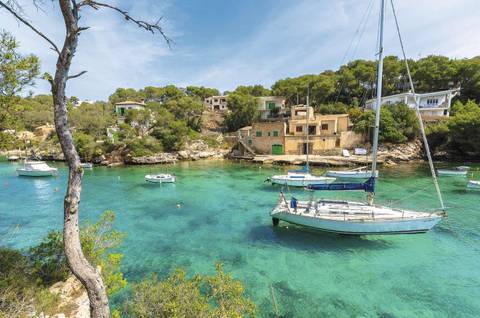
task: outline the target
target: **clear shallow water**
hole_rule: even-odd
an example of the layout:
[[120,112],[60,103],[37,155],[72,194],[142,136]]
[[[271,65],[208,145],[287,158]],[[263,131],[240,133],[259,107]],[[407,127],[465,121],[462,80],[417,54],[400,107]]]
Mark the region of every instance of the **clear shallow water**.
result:
[[[288,169],[288,167],[262,167],[246,163],[216,162],[203,161],[177,164],[167,169],[177,175],[177,183],[169,185],[150,185],[143,181],[144,174],[165,171],[166,167],[95,168],[85,173],[81,207],[81,218],[95,220],[104,209],[111,209],[117,213],[117,228],[129,235],[120,250],[125,254],[123,270],[130,281],[135,281],[154,271],[164,276],[177,267],[183,267],[189,272],[212,273],[215,261],[223,261],[226,270],[245,283],[248,293],[258,305],[261,317],[275,317],[269,289],[272,285],[283,317],[478,317],[480,312],[480,191],[466,191],[466,178],[442,178],[441,183],[450,217],[428,234],[415,235],[371,237],[347,237],[320,233],[281,223],[281,227],[273,228],[268,213],[276,202],[279,189],[263,182],[269,175]],[[62,225],[62,210],[67,170],[61,164],[59,178],[20,178],[15,175],[16,164],[0,163],[0,244],[24,249],[36,243],[51,229],[60,229]],[[398,207],[424,209],[438,206],[426,166],[397,166],[381,171],[376,202],[387,204],[396,199]],[[364,193],[343,193],[341,198],[364,198]],[[302,190],[291,191],[298,197],[309,197]],[[324,193],[324,197],[341,197],[334,193]],[[474,172],[476,179],[480,179],[480,172]]]

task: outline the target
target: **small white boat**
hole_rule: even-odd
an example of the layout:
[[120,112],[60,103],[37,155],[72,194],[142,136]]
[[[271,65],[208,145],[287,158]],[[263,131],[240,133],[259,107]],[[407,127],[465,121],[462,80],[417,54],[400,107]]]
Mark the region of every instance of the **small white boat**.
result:
[[86,163],[82,163],[80,164],[82,168],[87,169],[92,169],[93,167],[93,163],[88,163],[88,162]]
[[174,175],[168,174],[156,174],[154,175],[147,175],[146,174],[145,179],[147,182],[156,183],[173,183],[176,181],[176,177]]
[[468,185],[467,183],[467,188],[470,189],[480,189],[480,181],[473,180],[469,180]]
[[276,175],[272,176],[269,180],[274,184],[284,185],[296,187],[304,187],[309,185],[318,184],[326,184],[334,182],[336,178],[321,176],[317,176],[310,174],[308,166],[305,166],[303,170],[294,170],[288,171],[287,175]]
[[280,199],[277,205],[270,214],[274,225],[277,226],[280,220],[290,223],[312,228],[323,231],[341,234],[358,235],[414,234],[419,233],[425,233],[437,224],[442,219],[443,215],[438,213],[418,212],[373,205],[370,205],[366,203],[331,200],[326,200],[298,201],[294,199],[287,201],[282,193]]
[[[362,179],[366,179],[371,177],[372,176],[372,172],[371,170],[367,170],[367,167],[362,167],[356,169],[341,171],[327,171],[325,176],[339,178]],[[378,178],[378,170],[376,170],[375,175],[376,178]]]
[[11,155],[13,156],[10,156],[6,159],[9,161],[16,161],[20,159],[20,157],[15,155]]
[[437,174],[440,176],[466,176],[468,172],[469,168],[470,167],[464,166],[460,166],[452,169],[439,169],[437,170]]
[[21,176],[28,176],[35,177],[52,176],[57,175],[57,170],[59,169],[48,166],[45,162],[41,161],[25,161],[24,163],[24,167],[16,169],[18,175]]

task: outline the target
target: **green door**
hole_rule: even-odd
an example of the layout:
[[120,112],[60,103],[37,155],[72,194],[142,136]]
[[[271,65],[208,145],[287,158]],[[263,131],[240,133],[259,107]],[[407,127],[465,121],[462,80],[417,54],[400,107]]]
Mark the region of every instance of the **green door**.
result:
[[275,155],[283,155],[283,146],[281,145],[275,144],[273,145],[272,146],[272,154]]

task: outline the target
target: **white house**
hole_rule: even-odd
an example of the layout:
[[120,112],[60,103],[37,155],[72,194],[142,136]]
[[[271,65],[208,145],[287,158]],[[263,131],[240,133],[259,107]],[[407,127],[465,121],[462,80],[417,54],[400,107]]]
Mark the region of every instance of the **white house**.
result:
[[[405,103],[411,108],[415,108],[415,99],[416,97],[422,115],[427,116],[449,116],[449,112],[452,98],[459,94],[460,89],[452,89],[441,91],[428,93],[418,94],[414,97],[413,93],[409,92],[382,97],[382,105],[401,103]],[[375,109],[376,101],[375,99],[366,100],[365,108],[370,109]]]
[[227,109],[227,99],[228,95],[224,95],[226,96],[213,96],[205,98],[204,103],[206,104],[207,108],[211,110],[222,111],[226,111]]
[[284,97],[274,96],[263,96],[257,98],[258,104],[259,109],[261,113],[261,119],[265,119],[275,117],[280,114],[283,114],[285,110],[285,103],[286,99]]
[[127,101],[123,102],[120,102],[115,104],[115,110],[116,114],[120,117],[124,117],[126,113],[127,110],[141,110],[145,109],[145,103],[141,102]]

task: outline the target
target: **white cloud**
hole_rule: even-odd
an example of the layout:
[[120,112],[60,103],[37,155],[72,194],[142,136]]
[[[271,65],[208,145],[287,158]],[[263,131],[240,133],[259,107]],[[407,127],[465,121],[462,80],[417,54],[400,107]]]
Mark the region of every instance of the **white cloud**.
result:
[[[88,74],[69,82],[68,93],[82,98],[105,99],[118,87],[143,87],[149,85],[201,85],[217,87],[222,90],[232,89],[238,85],[258,84],[269,86],[281,78],[337,68],[368,4],[373,1],[375,5],[357,51],[351,58],[374,58],[378,8],[378,0],[367,0],[320,1],[314,0],[280,1],[258,21],[252,21],[246,16],[244,22],[255,25],[250,34],[228,34],[229,41],[217,41],[189,44],[183,36],[184,32],[195,35],[195,29],[180,30],[175,23],[188,21],[190,17],[183,12],[175,12],[176,21],[165,13],[175,6],[174,0],[164,1],[122,1],[113,2],[139,17],[158,17],[167,15],[162,24],[177,43],[170,51],[158,34],[154,36],[125,21],[115,13],[107,10],[89,10],[83,14],[82,24],[92,28],[81,35],[72,73],[88,69]],[[408,55],[415,58],[432,54],[440,54],[457,58],[479,56],[480,46],[476,32],[480,27],[478,16],[478,0],[401,0],[396,0],[396,5]],[[0,10],[1,26],[14,34],[21,43],[22,52],[36,54],[41,58],[43,70],[52,72],[55,64],[55,55],[44,41],[19,24],[4,11]],[[42,29],[58,43],[62,42],[63,34],[62,18],[54,4],[46,2],[45,12],[37,12],[32,5],[26,6],[26,12],[32,23]],[[391,12],[387,12],[385,46],[386,54],[400,54]],[[49,91],[45,83],[38,84],[37,92]],[[220,26],[215,32],[224,32]],[[206,19],[204,23],[217,23]],[[188,27],[189,23],[179,23]]]

